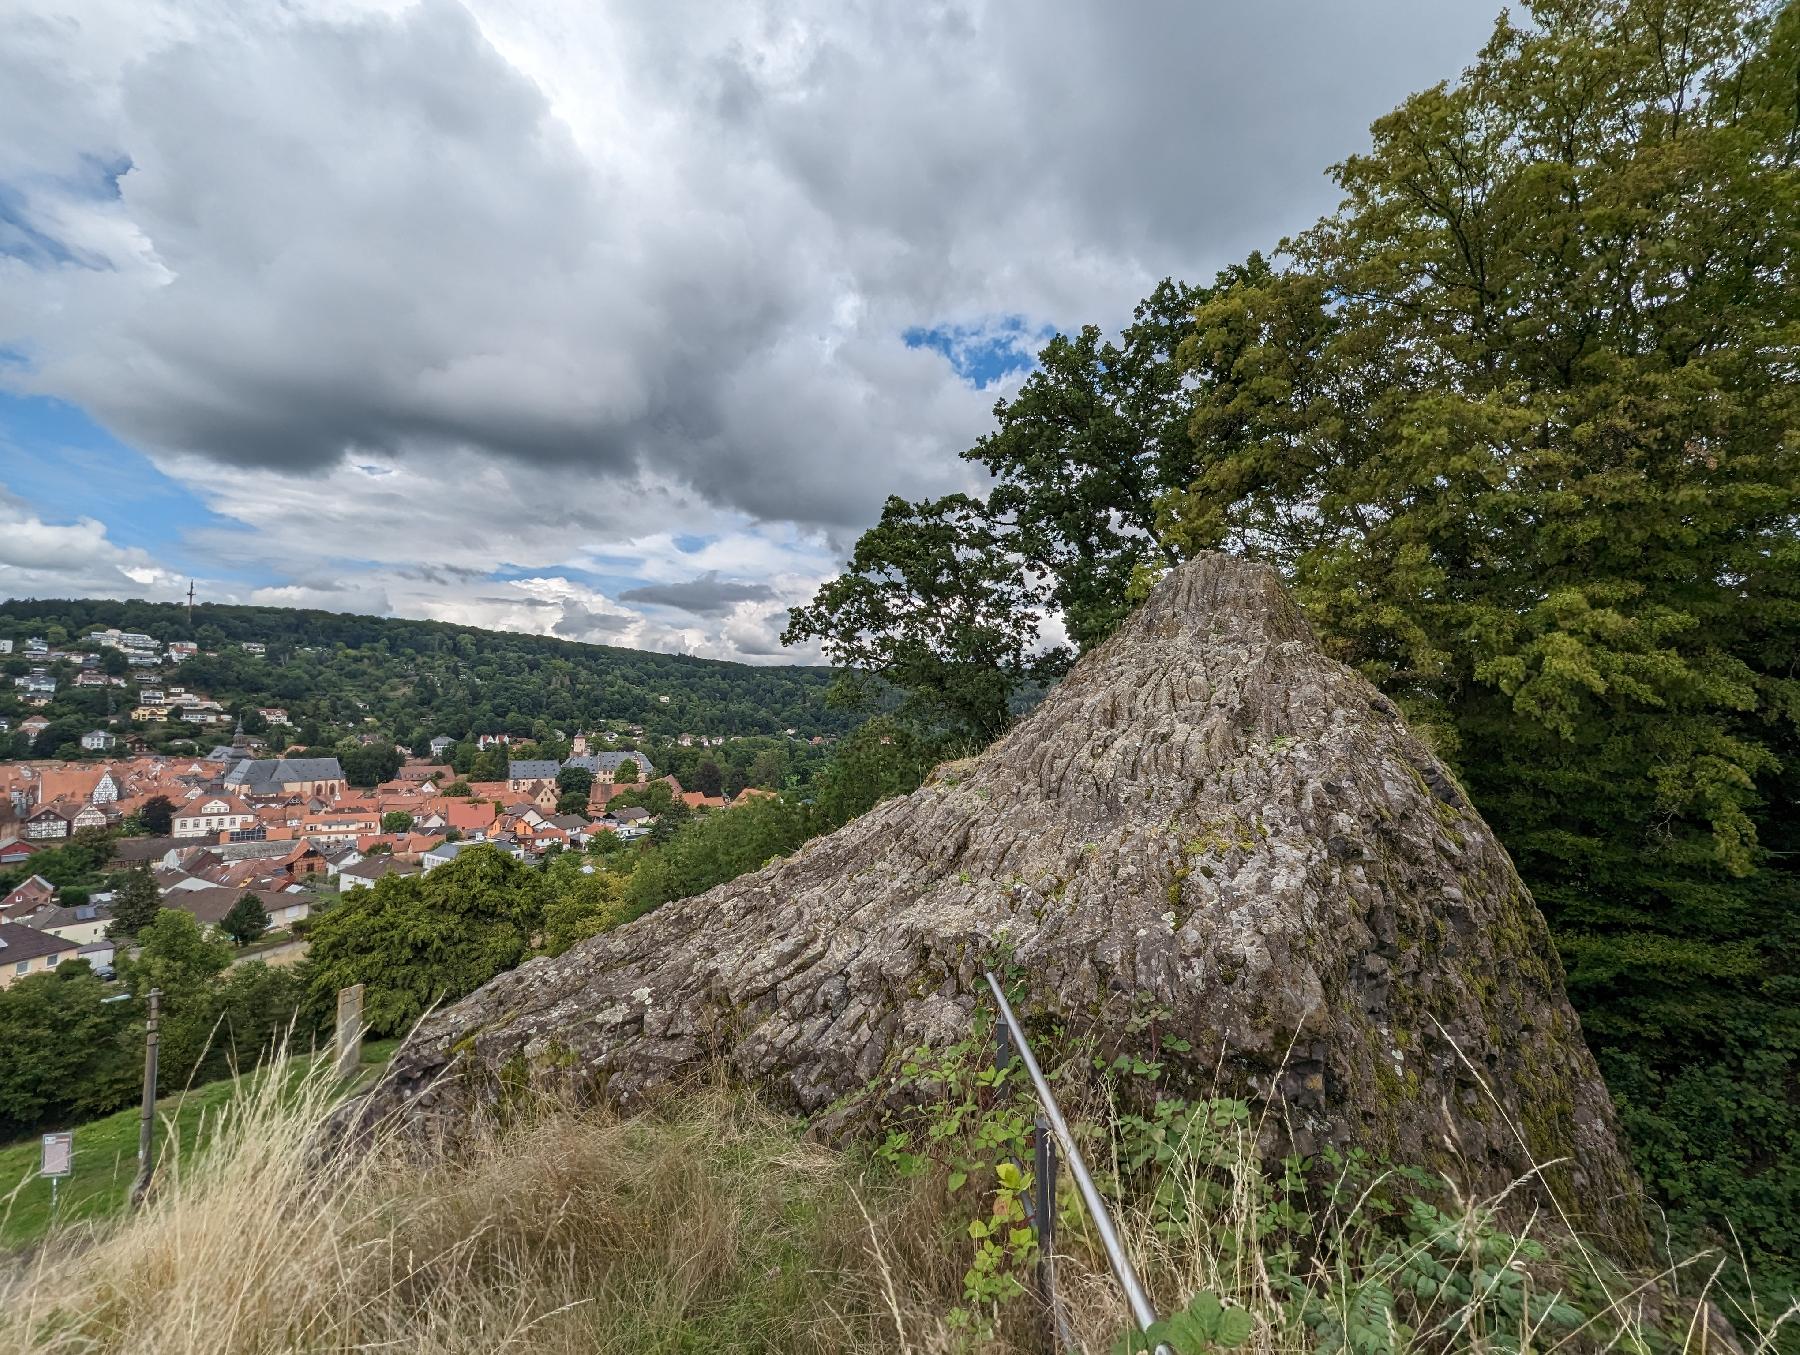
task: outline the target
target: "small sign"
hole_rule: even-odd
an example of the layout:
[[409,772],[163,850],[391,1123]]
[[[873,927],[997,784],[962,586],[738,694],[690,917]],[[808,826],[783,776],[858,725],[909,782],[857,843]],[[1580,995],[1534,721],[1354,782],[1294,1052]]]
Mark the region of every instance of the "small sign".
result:
[[69,1132],[43,1134],[42,1141],[40,1175],[55,1178],[69,1176],[72,1172],[73,1135]]

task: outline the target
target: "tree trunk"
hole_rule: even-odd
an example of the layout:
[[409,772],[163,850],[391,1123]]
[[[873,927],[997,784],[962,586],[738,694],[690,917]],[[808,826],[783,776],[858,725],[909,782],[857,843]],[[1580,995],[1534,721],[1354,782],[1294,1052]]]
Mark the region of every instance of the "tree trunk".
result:
[[1167,1085],[1240,1096],[1265,1109],[1269,1154],[1354,1146],[1448,1174],[1487,1194],[1552,1163],[1514,1198],[1540,1204],[1548,1187],[1569,1219],[1630,1260],[1646,1250],[1640,1187],[1618,1143],[1613,1108],[1582,1035],[1542,918],[1506,854],[1450,774],[1370,683],[1324,655],[1271,569],[1214,554],[1181,566],[1014,731],[977,757],[940,767],[927,784],[765,868],[503,976],[424,1022],[346,1124],[363,1129],[388,1116],[415,1131],[453,1136],[470,1111],[515,1076],[558,1082],[623,1105],[717,1061],[831,1132],[848,1132],[888,1093],[902,1051],[965,1038],[984,999],[983,969],[1010,966],[1023,990],[1022,1018],[1129,1049],[1147,1007],[1191,1048],[1168,1062]]

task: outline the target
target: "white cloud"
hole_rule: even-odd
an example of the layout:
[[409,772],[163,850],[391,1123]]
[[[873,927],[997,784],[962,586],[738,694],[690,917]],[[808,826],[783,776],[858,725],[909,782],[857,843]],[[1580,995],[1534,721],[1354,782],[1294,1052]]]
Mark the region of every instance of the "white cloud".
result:
[[910,327],[1115,323],[1165,273],[1196,279],[1305,223],[1335,197],[1320,172],[1406,91],[1450,74],[1483,36],[1495,0],[1274,0],[1255,6],[942,3],[894,6],[868,0],[572,5],[555,0],[291,0],[277,7],[202,0],[41,0],[0,16],[0,205],[23,226],[0,232],[0,346],[27,357],[9,383],[77,402],[240,528],[194,539],[225,571],[253,564],[284,581],[262,595],[428,613],[610,634],[622,612],[609,593],[551,598],[485,580],[500,565],[569,583],[591,573],[671,586],[711,574],[772,591],[705,614],[634,608],[625,640],[763,658],[784,603],[804,597],[891,492],[917,498],[978,483],[958,454],[986,427],[995,391],[971,389],[940,354],[904,344]]
[[105,525],[91,517],[61,524],[47,522],[35,515],[24,501],[0,486],[0,597],[129,596],[168,601],[187,586],[187,579],[159,565],[146,551],[121,547],[109,539]]

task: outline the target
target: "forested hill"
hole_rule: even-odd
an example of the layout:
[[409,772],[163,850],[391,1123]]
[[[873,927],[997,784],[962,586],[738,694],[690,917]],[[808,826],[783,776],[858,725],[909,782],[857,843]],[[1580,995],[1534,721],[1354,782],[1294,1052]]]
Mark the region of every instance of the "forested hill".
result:
[[[546,725],[572,731],[601,721],[641,725],[648,734],[842,734],[860,717],[826,703],[830,669],[794,665],[761,667],[434,622],[271,607],[208,605],[196,606],[191,625],[185,605],[110,600],[37,600],[0,602],[0,637],[16,641],[8,667],[20,667],[24,639],[40,635],[54,646],[75,645],[91,631],[110,627],[147,633],[161,644],[192,640],[204,651],[182,664],[173,680],[232,707],[242,703],[286,706],[296,721],[337,727],[373,720],[398,732],[450,733],[505,732],[528,737]],[[241,648],[246,642],[267,646],[262,656]]]

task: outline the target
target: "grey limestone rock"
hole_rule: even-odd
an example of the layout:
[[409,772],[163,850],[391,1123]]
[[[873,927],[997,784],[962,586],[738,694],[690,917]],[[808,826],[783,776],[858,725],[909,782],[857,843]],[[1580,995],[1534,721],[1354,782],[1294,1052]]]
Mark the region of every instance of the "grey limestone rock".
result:
[[1355,1146],[1455,1175],[1470,1189],[1492,1193],[1542,1167],[1516,1198],[1540,1201],[1547,1181],[1574,1223],[1629,1259],[1646,1247],[1640,1187],[1619,1145],[1613,1108],[1569,1002],[1545,924],[1510,860],[1450,774],[1375,687],[1323,654],[1272,570],[1215,554],[1177,568],[1108,642],[1083,658],[1037,710],[980,756],[940,767],[929,782],[770,866],[511,973],[428,1018],[345,1122],[352,1130],[385,1119],[420,1133],[447,1135],[510,1076],[543,1077],[623,1104],[719,1063],[778,1102],[848,1131],[901,1050],[966,1037],[985,993],[980,974],[1000,954],[1023,978],[1027,1013],[1123,1046],[1129,1018],[1149,1003],[1168,1012],[1160,1027],[1190,1042],[1168,1081],[1239,1095],[1269,1109],[1269,1153]]

